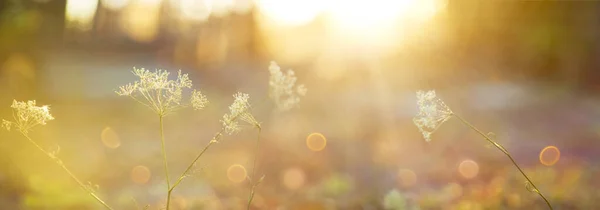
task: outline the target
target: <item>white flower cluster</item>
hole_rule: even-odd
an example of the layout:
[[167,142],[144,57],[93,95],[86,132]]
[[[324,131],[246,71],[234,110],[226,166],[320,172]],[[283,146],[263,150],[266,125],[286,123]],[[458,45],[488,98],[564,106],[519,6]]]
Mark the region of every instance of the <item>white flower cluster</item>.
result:
[[307,91],[306,87],[304,85],[300,85],[296,86],[297,78],[294,73],[291,69],[286,72],[286,74],[283,73],[280,68],[275,62],[271,62],[269,69],[270,74],[269,83],[269,94],[270,98],[274,101],[277,107],[280,111],[286,111],[298,105],[300,101],[300,97],[305,95]]
[[13,114],[14,122],[9,121],[3,119],[2,125],[5,129],[10,130],[13,125],[21,132],[25,134],[34,127],[38,125],[45,125],[47,121],[54,120],[54,118],[49,112],[49,106],[45,105],[40,107],[41,106],[36,106],[36,102],[35,100],[24,102],[19,102],[14,99],[11,107],[13,110]]
[[241,130],[238,120],[239,119],[246,122],[255,127],[260,127],[260,124],[253,116],[250,111],[250,105],[248,101],[250,95],[239,92],[233,95],[234,101],[229,107],[230,113],[224,115],[221,121],[223,125],[225,132],[230,135],[235,133]]
[[418,127],[427,142],[431,141],[431,134],[437,130],[440,125],[452,117],[453,113],[447,105],[443,101],[438,98],[436,98],[436,94],[434,90],[431,90],[426,92],[422,91],[417,91],[417,100],[419,111],[417,115],[413,120],[414,124]]
[[205,108],[206,106],[209,102],[206,96],[201,93],[201,91],[195,90],[193,90],[191,98],[191,102],[192,106],[195,110],[199,110]]
[[[129,96],[140,103],[145,105],[160,115],[165,115],[177,109],[187,107],[189,104],[182,104],[182,93],[184,88],[188,89],[192,87],[192,83],[187,74],[183,74],[179,70],[177,80],[169,80],[169,75],[170,73],[164,70],[157,70],[153,72],[147,70],[143,68],[139,69],[134,68],[132,73],[139,78],[139,80],[121,87],[119,89],[116,93],[121,96]],[[199,91],[194,90],[190,102],[194,109],[201,109],[205,107],[208,101],[204,95]]]

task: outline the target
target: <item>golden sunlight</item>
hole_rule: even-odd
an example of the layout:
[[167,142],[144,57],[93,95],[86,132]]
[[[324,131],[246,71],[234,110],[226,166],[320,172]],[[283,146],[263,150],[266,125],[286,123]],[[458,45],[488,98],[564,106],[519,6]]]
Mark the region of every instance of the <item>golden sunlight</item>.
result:
[[539,159],[542,164],[547,166],[551,166],[555,164],[559,161],[560,157],[560,153],[559,149],[555,146],[547,146],[540,152]]
[[315,151],[319,151],[323,150],[326,146],[326,142],[327,142],[326,138],[320,133],[312,133],[307,137],[306,142],[307,146],[310,150]]
[[399,0],[395,1],[381,0],[374,0],[370,1],[362,0],[352,0],[348,1],[338,0],[332,0],[328,7],[327,13],[329,18],[328,22],[334,30],[336,37],[340,37],[351,40],[344,41],[353,43],[357,42],[360,44],[372,45],[377,48],[388,45],[396,44],[403,33],[406,33],[403,28],[413,25],[419,25],[432,18],[445,7],[445,0]]
[[68,28],[74,28],[86,31],[91,29],[93,25],[93,20],[96,13],[97,8],[98,4],[98,0],[68,0],[66,6],[65,14],[66,26]]

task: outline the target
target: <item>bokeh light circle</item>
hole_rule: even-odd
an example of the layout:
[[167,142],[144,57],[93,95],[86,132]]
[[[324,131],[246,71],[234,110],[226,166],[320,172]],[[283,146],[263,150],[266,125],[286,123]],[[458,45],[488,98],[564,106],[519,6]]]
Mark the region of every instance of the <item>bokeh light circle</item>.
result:
[[291,190],[295,190],[298,189],[304,185],[305,181],[305,175],[304,171],[300,168],[294,167],[295,168],[290,168],[284,171],[283,176],[283,185],[287,188]]
[[320,151],[324,149],[326,147],[327,141],[325,137],[325,136],[320,133],[312,133],[307,137],[306,142],[307,146],[310,150],[315,151]]
[[550,166],[551,166],[555,164],[559,161],[560,157],[560,150],[555,146],[548,146],[541,150],[539,157],[540,161],[543,165]]
[[148,182],[151,176],[151,173],[148,167],[141,165],[137,165],[139,166],[135,166],[131,171],[131,178],[134,183],[140,184],[144,184]]
[[244,181],[246,179],[247,175],[247,171],[244,166],[243,166],[239,164],[233,164],[235,165],[231,165],[227,170],[227,176],[229,180],[235,183],[240,183]]
[[479,167],[477,163],[475,161],[471,160],[465,160],[461,162],[458,169],[460,174],[461,174],[464,178],[471,179],[477,176],[479,171]]
[[121,144],[120,139],[118,135],[112,128],[108,127],[105,127],[101,132],[101,140],[104,145],[109,148],[113,149],[118,148]]

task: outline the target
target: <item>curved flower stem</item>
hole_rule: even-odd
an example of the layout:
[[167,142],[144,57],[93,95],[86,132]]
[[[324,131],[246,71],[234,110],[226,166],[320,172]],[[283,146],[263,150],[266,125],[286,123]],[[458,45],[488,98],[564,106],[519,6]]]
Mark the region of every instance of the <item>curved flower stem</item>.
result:
[[169,175],[167,158],[166,154],[165,143],[164,133],[163,124],[163,115],[161,114],[159,114],[160,127],[160,131],[161,143],[162,153],[164,165],[164,169],[166,178],[165,177],[167,184],[167,192],[168,192],[167,196],[167,200],[166,209],[168,210],[169,209],[170,199],[170,190],[171,188]]
[[217,138],[218,138],[222,135],[222,131],[218,133],[213,138],[195,158],[189,165],[186,169],[179,177],[169,190],[169,196],[171,193],[181,182],[187,175],[192,168],[193,168],[195,164],[199,159],[213,144],[218,142]]
[[83,183],[65,166],[63,162],[54,155],[49,152],[45,150],[25,133],[21,132],[24,137],[26,138],[41,151],[45,154],[51,159],[55,161],[74,181],[91,196],[97,201],[105,207],[106,209],[113,210],[109,205],[100,198],[87,186]]
[[[258,129],[257,140],[255,150],[253,165],[252,174],[250,181],[255,178],[256,168],[257,161],[260,150],[260,140],[261,128],[258,124],[257,129]],[[255,189],[262,180],[256,180],[258,181],[252,183],[252,186],[247,205],[247,210],[249,210],[255,193]]]
[[482,136],[486,140],[492,144],[501,151],[511,160],[513,164],[525,178],[527,180],[528,184],[530,184],[533,189],[532,191],[536,193],[541,196],[546,203],[549,208],[549,209],[553,210],[553,208],[549,202],[546,198],[539,190],[535,185],[519,166],[507,150],[501,145],[493,140],[492,139],[470,123],[461,117],[453,113],[451,114],[460,120],[460,121],[475,131]]

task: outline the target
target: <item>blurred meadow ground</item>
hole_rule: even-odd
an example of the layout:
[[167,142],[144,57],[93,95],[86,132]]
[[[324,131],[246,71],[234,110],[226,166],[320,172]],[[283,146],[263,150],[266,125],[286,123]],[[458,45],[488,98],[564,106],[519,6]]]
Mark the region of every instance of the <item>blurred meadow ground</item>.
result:
[[[411,119],[417,114],[415,91],[433,89],[456,112],[484,131],[494,133],[497,141],[506,147],[556,209],[599,209],[600,202],[600,108],[600,3],[590,1],[378,0],[66,0],[0,0],[0,118],[11,119],[11,101],[37,100],[40,105],[49,104],[55,119],[29,133],[44,148],[60,148],[59,158],[81,179],[98,186],[98,195],[116,209],[136,209],[136,205],[158,209],[165,204],[165,186],[157,117],[147,108],[115,93],[118,87],[134,81],[133,67],[169,70],[172,74],[181,69],[211,101],[205,110],[184,109],[165,118],[166,151],[172,176],[179,174],[220,128],[220,120],[236,91],[250,93],[253,113],[263,129],[258,172],[265,175],[265,181],[258,186],[252,209],[547,209],[543,200],[526,189],[524,179],[505,156],[457,120],[451,119],[434,134],[432,142],[425,142]],[[0,135],[0,210],[103,209],[50,160],[17,133],[1,130]],[[227,136],[199,160],[196,173],[173,192],[172,209],[245,209],[250,186],[245,177],[251,171],[256,132],[247,128],[239,134]],[[268,65],[273,59],[285,70],[292,68],[309,91],[297,107],[287,112],[278,112],[268,98]]]

